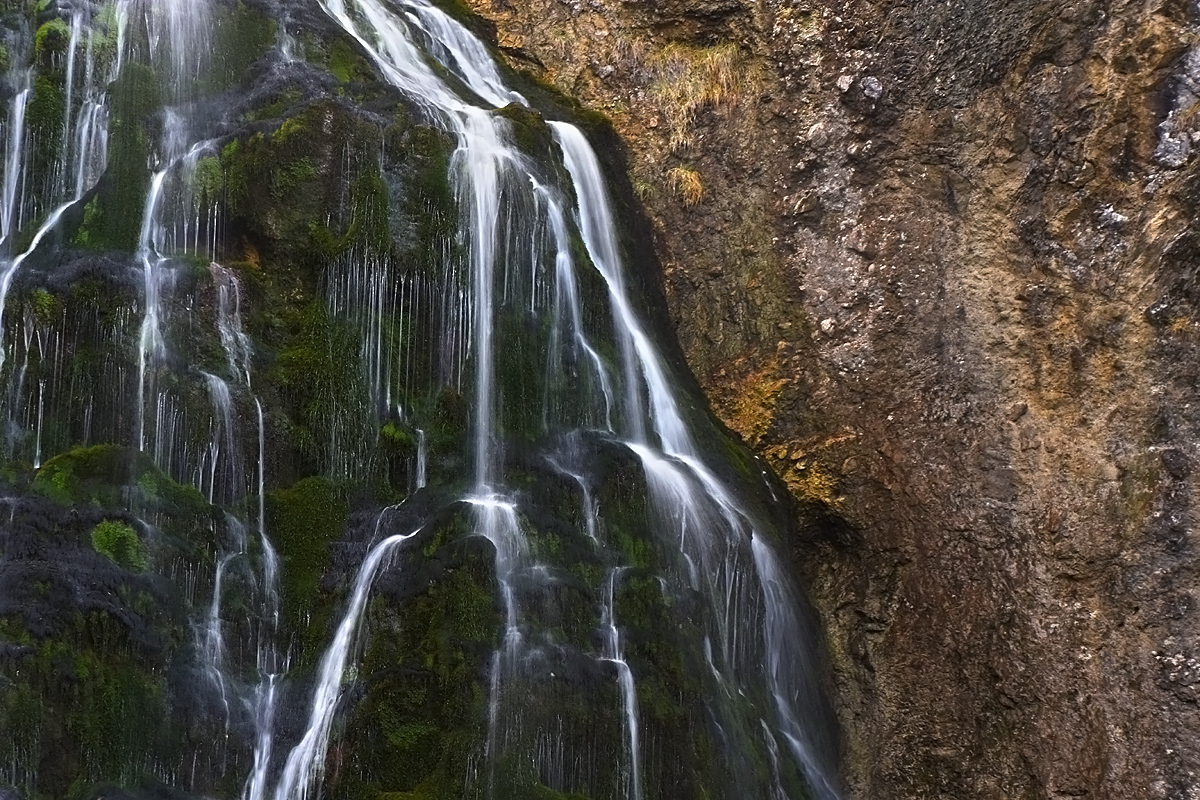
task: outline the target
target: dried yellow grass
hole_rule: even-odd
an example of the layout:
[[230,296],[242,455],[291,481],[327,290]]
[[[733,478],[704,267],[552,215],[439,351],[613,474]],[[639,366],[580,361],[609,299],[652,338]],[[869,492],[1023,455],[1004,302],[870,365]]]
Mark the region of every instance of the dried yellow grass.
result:
[[672,191],[676,193],[687,207],[692,207],[700,203],[704,194],[704,187],[698,172],[684,167],[676,167],[668,170],[667,175],[668,184]]
[[698,111],[704,107],[732,106],[740,103],[757,89],[759,82],[757,72],[746,60],[736,45],[728,43],[705,48],[699,48],[673,43],[651,56],[650,65],[654,78],[650,87],[651,98],[661,107],[671,126],[670,146],[676,150],[691,144],[691,129]]

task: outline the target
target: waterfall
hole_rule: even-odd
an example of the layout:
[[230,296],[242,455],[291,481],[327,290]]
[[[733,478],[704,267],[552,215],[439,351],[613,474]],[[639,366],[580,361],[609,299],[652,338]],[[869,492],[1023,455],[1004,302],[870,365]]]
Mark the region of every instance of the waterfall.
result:
[[71,201],[60,206],[51,213],[35,234],[28,248],[17,257],[5,263],[0,263],[0,368],[4,363],[7,354],[3,344],[3,319],[5,304],[13,279],[21,265],[31,254],[35,252],[42,241],[57,225],[65,212],[73,205],[75,201]]
[[[73,113],[73,97],[75,86],[76,56],[84,31],[84,11],[76,11],[71,16],[64,82],[65,98],[63,113],[63,159],[55,165],[56,173],[52,200],[58,204],[41,222],[28,246],[17,257],[0,259],[0,369],[8,357],[3,340],[4,328],[3,315],[13,280],[21,266],[37,249],[47,235],[57,227],[63,216],[99,178],[98,167],[106,161],[107,115],[104,92],[95,85],[93,53],[90,44],[93,31],[88,29],[89,42],[83,86],[85,101],[77,118]],[[34,70],[17,72],[17,89],[10,103],[8,118],[8,134],[4,164],[3,196],[0,200],[0,242],[9,245],[23,223],[24,200],[22,190],[28,178],[30,151],[26,122],[26,113],[33,95]],[[74,157],[79,163],[74,175],[70,172],[72,140],[77,140]]]
[[[448,679],[445,658],[472,701],[453,727],[455,791],[475,800],[534,795],[659,800],[689,781],[697,796],[837,800],[834,759],[803,602],[778,554],[777,517],[737,475],[733,450],[681,386],[635,298],[603,169],[584,131],[564,120],[545,121],[472,32],[427,0],[313,0],[340,33],[313,46],[303,31],[269,27],[253,73],[270,69],[271,110],[241,106],[232,95],[205,95],[208,67],[230,57],[230,4],[195,0],[116,0],[115,5],[63,4],[52,62],[63,89],[61,154],[51,169],[35,165],[28,113],[45,65],[11,70],[0,222],[0,369],[8,364],[9,436],[37,469],[38,506],[71,508],[83,550],[92,525],[137,516],[149,566],[181,584],[192,630],[162,692],[185,683],[201,719],[180,721],[190,741],[168,756],[122,753],[118,785],[149,775],[170,789],[245,800],[304,800],[359,791],[379,766],[361,758],[342,774],[343,747],[434,745],[418,719],[370,720],[386,732],[355,729],[379,685],[396,678],[405,693]],[[90,218],[110,213],[119,170],[108,162],[108,85],[122,76],[156,81],[168,105],[132,125],[114,103],[120,134],[138,139],[125,206],[127,259],[84,237]],[[368,61],[390,86],[361,118],[365,144],[355,151],[337,128],[357,98],[353,79],[335,99],[308,59],[326,45],[330,58]],[[426,623],[403,604],[443,603],[448,653],[402,653],[379,670],[373,644]],[[313,177],[304,190],[345,208],[248,222],[265,183],[274,204],[302,207],[310,199],[287,182],[290,171]],[[107,580],[161,586],[97,547],[77,558]],[[403,217],[361,235],[383,201],[411,216],[439,215],[435,233],[412,233]],[[5,303],[18,276],[35,284],[5,336]],[[83,311],[60,288],[80,274],[115,292],[86,294]],[[338,501],[289,506],[312,480]],[[357,177],[371,178],[381,204],[364,210]],[[63,262],[43,271],[44,252],[61,243]],[[157,529],[172,513],[189,515],[176,532]],[[306,128],[291,109],[302,104],[319,122]],[[416,782],[376,793],[421,793]],[[160,692],[163,668],[145,683]],[[350,514],[349,530],[325,531]],[[310,153],[305,136],[325,137]]]

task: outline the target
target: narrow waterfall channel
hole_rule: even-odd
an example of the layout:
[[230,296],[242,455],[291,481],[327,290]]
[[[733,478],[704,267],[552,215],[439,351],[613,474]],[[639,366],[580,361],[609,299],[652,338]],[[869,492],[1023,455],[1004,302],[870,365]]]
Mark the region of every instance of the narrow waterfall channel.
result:
[[[2,480],[13,518],[0,543],[0,796],[97,796],[114,786],[137,797],[340,798],[838,799],[836,731],[823,682],[818,633],[785,565],[789,519],[763,467],[710,418],[639,294],[647,244],[623,229],[636,213],[608,181],[614,167],[592,141],[613,145],[603,123],[497,62],[467,17],[422,0],[118,0],[110,4],[68,0],[6,16],[8,41],[35,45],[10,52],[0,249],[0,379],[5,380],[6,470]],[[71,701],[63,670],[87,690]],[[44,761],[51,746],[67,753],[54,767]]]

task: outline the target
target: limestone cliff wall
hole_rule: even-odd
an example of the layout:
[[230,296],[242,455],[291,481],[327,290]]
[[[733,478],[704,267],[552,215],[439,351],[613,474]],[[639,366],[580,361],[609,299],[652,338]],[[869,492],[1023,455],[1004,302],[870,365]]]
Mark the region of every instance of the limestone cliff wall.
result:
[[848,795],[855,798],[1191,798],[1200,793],[1200,624],[1194,507],[1200,422],[1199,162],[1191,141],[1200,139],[1200,36],[1197,10],[1180,0],[848,0],[470,0],[475,11],[492,20],[509,60],[607,113],[630,146],[632,180],[654,223],[668,301],[684,351],[719,415],[772,463],[796,493],[804,534],[793,555],[826,622],[846,740]]

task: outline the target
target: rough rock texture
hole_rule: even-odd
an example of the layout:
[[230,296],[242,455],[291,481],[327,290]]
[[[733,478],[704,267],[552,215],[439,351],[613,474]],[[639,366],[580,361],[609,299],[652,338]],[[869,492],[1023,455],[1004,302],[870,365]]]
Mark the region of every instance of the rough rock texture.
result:
[[768,458],[794,490],[809,534],[794,553],[828,628],[847,751],[846,795],[856,798],[1191,798],[1200,795],[1200,620],[1194,511],[1200,419],[1200,277],[1200,167],[1191,150],[1200,136],[1200,63],[1195,10],[1180,0],[949,0],[821,2],[817,0],[471,0],[474,10],[493,20],[509,60],[609,114],[630,145],[632,178],[654,221],[673,320],[688,359],[722,418]]

